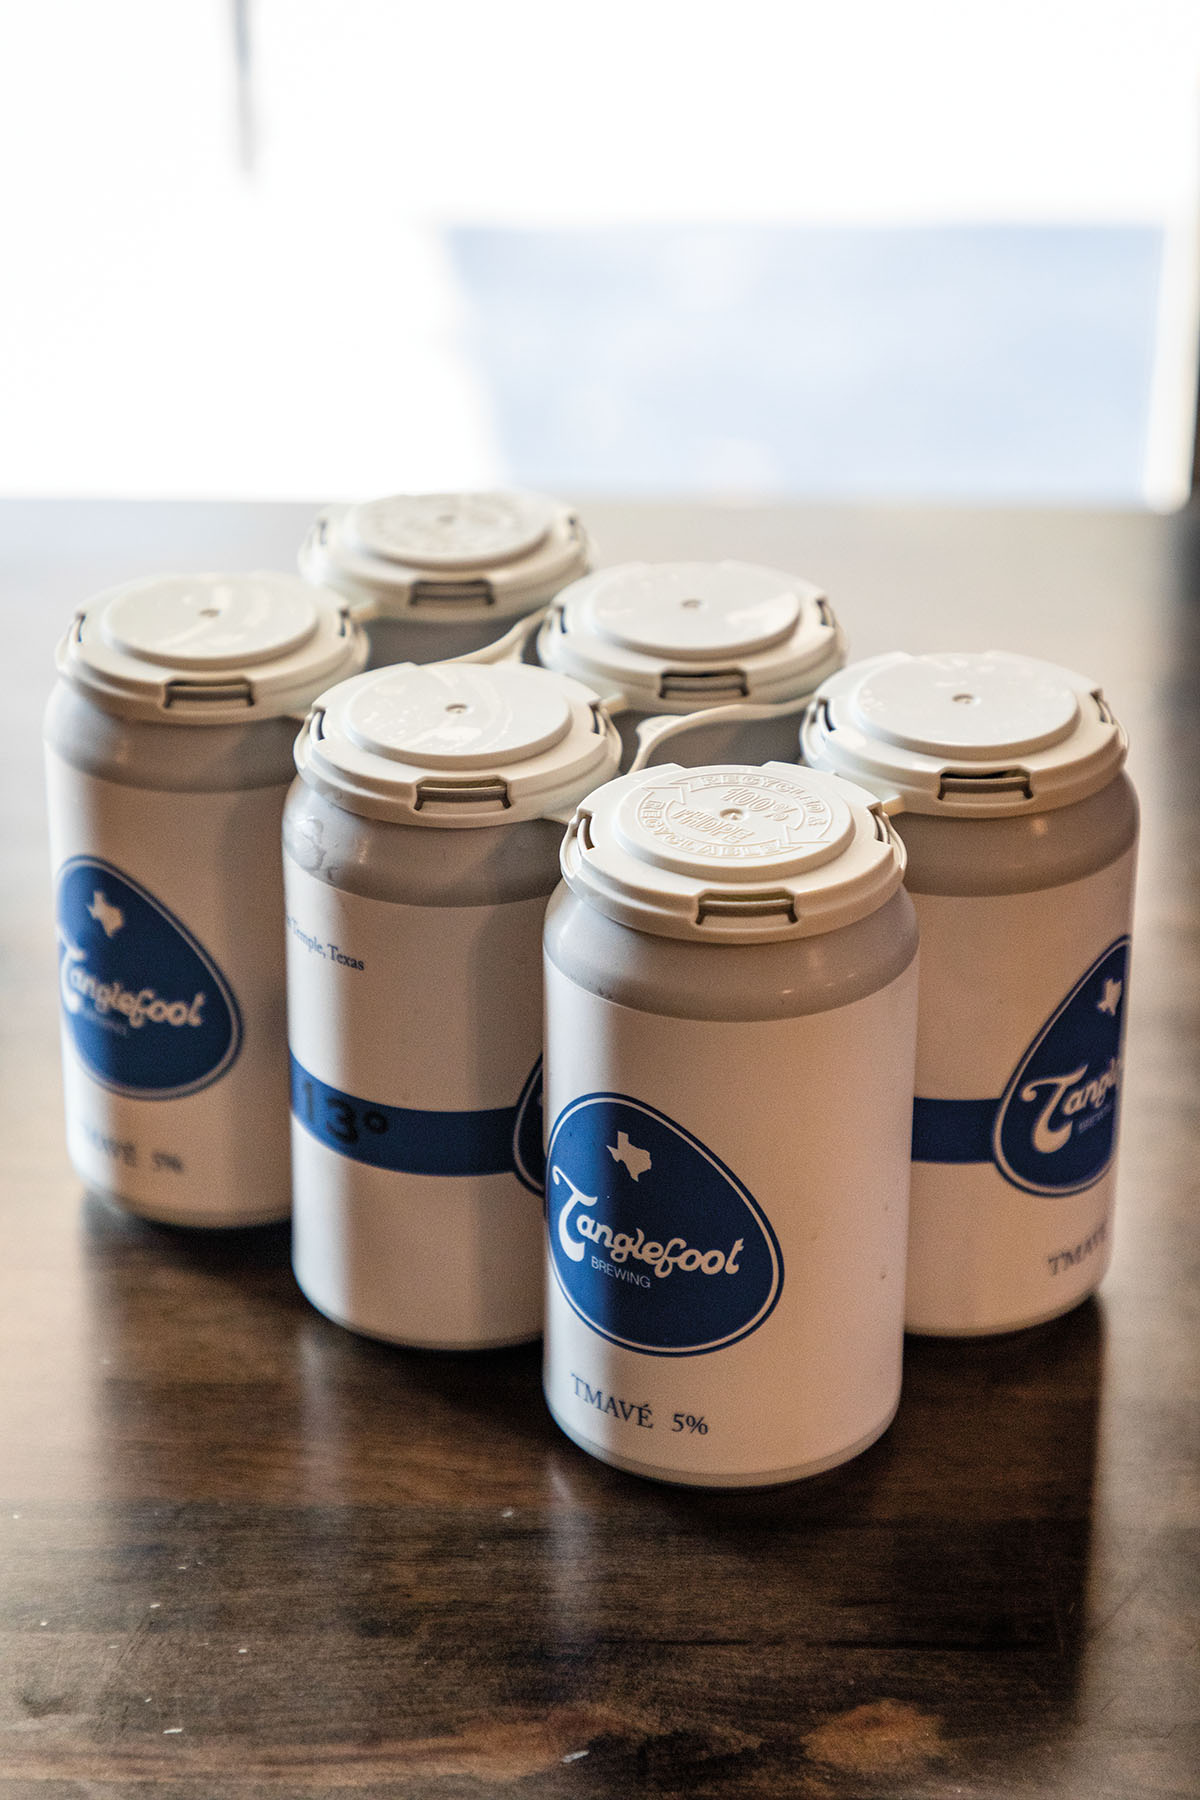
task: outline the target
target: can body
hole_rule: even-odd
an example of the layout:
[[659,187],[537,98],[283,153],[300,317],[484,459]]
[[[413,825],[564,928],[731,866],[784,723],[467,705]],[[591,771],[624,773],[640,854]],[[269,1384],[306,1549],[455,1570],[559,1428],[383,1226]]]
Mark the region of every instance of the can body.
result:
[[561,887],[548,910],[545,947],[548,1252],[545,1393],[561,1429],[593,1455],[633,1472],[669,1481],[708,1486],[762,1485],[816,1473],[861,1451],[888,1426],[899,1399],[910,1116],[917,983],[915,922],[903,891],[865,919],[818,937],[775,944],[717,945],[677,942],[629,929]]
[[293,1258],[298,1281],[312,1304],[342,1325],[390,1341],[438,1349],[475,1349],[528,1340],[541,1330],[541,922],[554,883],[561,828],[543,820],[464,832],[353,816],[298,780],[286,810],[284,831],[294,1188]]
[[439,494],[401,494],[320,509],[298,556],[305,577],[333,588],[346,598],[370,639],[369,669],[453,659],[489,646],[523,616],[536,610],[589,567],[591,545],[573,508],[547,495],[508,490]]
[[276,845],[291,769],[292,723],[279,717],[241,726],[178,726],[118,719],[61,681],[50,702],[46,728],[50,831],[55,880],[68,1150],[86,1187],[147,1218],[184,1225],[243,1226],[287,1217],[289,1203],[282,893]]
[[972,1335],[1017,1329],[1067,1312],[1096,1288],[1109,1263],[1137,821],[1133,789],[1122,774],[1099,792],[1072,806],[1010,819],[952,819],[902,813],[893,821],[909,852],[907,882],[917,908],[922,944],[907,1309],[909,1330],[938,1335]]

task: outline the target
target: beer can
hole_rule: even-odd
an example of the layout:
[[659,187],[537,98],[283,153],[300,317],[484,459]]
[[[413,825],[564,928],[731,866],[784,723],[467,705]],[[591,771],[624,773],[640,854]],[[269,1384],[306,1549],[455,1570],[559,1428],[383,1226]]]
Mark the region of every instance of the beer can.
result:
[[830,776],[771,761],[763,766],[656,767],[619,777],[581,802],[562,847],[563,878],[545,919],[547,1308],[544,1381],[550,1412],[570,1438],[601,1461],[664,1481],[722,1487],[774,1484],[822,1471],[861,1452],[888,1427],[900,1394],[912,1076],[916,1025],[917,933],[912,905],[902,886],[903,850],[875,796]]
[[87,1188],[149,1219],[185,1225],[238,1226],[279,1219],[289,1212],[283,907],[278,844],[296,726],[318,691],[363,666],[367,644],[339,597],[289,576],[266,573],[168,576],[137,581],[100,596],[81,609],[57,652],[59,678],[48,706],[45,729],[51,841],[55,879],[67,1141],[72,1163]]
[[[562,591],[537,635],[537,658],[543,665],[569,674],[622,704],[616,718],[623,742],[623,767],[628,769],[636,750],[638,728],[646,719],[705,713],[705,721],[642,761],[706,763],[793,759],[800,712],[821,682],[845,661],[844,639],[826,596],[812,582],[759,565],[725,561],[626,564],[588,574]],[[729,706],[763,708],[759,718],[708,716],[710,709]]]
[[320,696],[296,744],[297,776],[284,819],[294,1190],[293,1261],[299,1285],[318,1310],[355,1331],[400,1343],[439,1349],[479,1349],[537,1337],[542,1321],[541,926],[557,874],[564,810],[613,773],[620,743],[600,701],[574,681],[530,666],[436,663],[402,665],[360,675]]
[[317,515],[298,557],[302,574],[343,594],[369,634],[371,667],[458,657],[489,644],[517,619],[541,607],[589,567],[591,547],[576,512],[561,502],[535,492],[504,491],[389,496],[351,505],[327,505]]
[[1025,655],[994,653],[882,656],[849,667],[824,684],[804,722],[804,761],[851,778],[902,805],[893,822],[908,851],[907,885],[917,908],[922,945],[907,1318],[914,1333],[982,1335],[1028,1326],[1066,1312],[1095,1290],[1109,1263],[1138,814],[1133,788],[1123,770],[1127,740],[1095,681]]

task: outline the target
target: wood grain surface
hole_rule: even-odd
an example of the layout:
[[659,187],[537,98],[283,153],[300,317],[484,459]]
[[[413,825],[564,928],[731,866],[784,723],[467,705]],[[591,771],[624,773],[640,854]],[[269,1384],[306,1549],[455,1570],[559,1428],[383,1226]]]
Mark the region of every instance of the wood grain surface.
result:
[[720,1495],[651,1485],[594,1463],[561,1437],[542,1407],[535,1349],[473,1357],[405,1353],[353,1338],[311,1311],[292,1283],[283,1229],[209,1237],[140,1224],[82,1196],[63,1153],[52,930],[40,765],[40,713],[52,681],[52,646],[80,599],[131,575],[173,568],[289,566],[311,509],[301,506],[14,502],[0,506],[0,596],[5,664],[0,1061],[0,1800],[353,1795],[465,1800],[664,1796],[1162,1799],[1200,1794],[1200,1166],[1199,523],[1140,515],[590,506],[603,558],[728,555],[771,563],[825,582],[858,656],[889,647],[1025,649],[1094,674],[1129,730],[1144,821],[1114,1266],[1099,1298],[1054,1324],[989,1342],[910,1341],[901,1413],[881,1442],[845,1469],[781,1490]]

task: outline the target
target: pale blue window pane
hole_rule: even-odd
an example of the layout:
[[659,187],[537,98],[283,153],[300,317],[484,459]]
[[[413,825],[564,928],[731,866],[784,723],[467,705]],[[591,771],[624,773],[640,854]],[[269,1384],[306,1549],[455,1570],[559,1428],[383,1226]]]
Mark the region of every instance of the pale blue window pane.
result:
[[456,229],[448,233],[452,258],[468,300],[473,353],[490,394],[500,446],[514,480],[562,489],[670,492],[740,488],[799,495],[1138,504],[1142,502],[1162,232],[1132,227],[803,228],[701,225],[574,230]]

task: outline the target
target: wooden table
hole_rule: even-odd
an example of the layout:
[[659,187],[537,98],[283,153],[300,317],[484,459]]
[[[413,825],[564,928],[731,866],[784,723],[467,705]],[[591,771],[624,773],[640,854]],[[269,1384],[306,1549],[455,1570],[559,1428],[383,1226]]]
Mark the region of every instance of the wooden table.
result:
[[475,1358],[406,1353],[352,1338],[309,1309],[292,1283],[283,1229],[212,1237],[148,1227],[83,1198],[63,1154],[52,933],[38,734],[55,638],[81,598],[131,575],[170,568],[290,566],[309,507],[16,503],[0,507],[5,685],[0,1272],[0,1800],[358,1794],[460,1800],[510,1796],[1050,1796],[1110,1800],[1200,1793],[1198,1066],[1197,778],[1200,524],[1138,515],[590,506],[604,558],[735,555],[800,571],[826,583],[859,655],[890,647],[1024,648],[1094,673],[1132,734],[1131,770],[1146,802],[1115,1263],[1100,1298],[1053,1325],[990,1342],[911,1342],[900,1416],[881,1442],[847,1468],[784,1490],[716,1495],[652,1485],[595,1464],[561,1437],[542,1408],[536,1348]]

